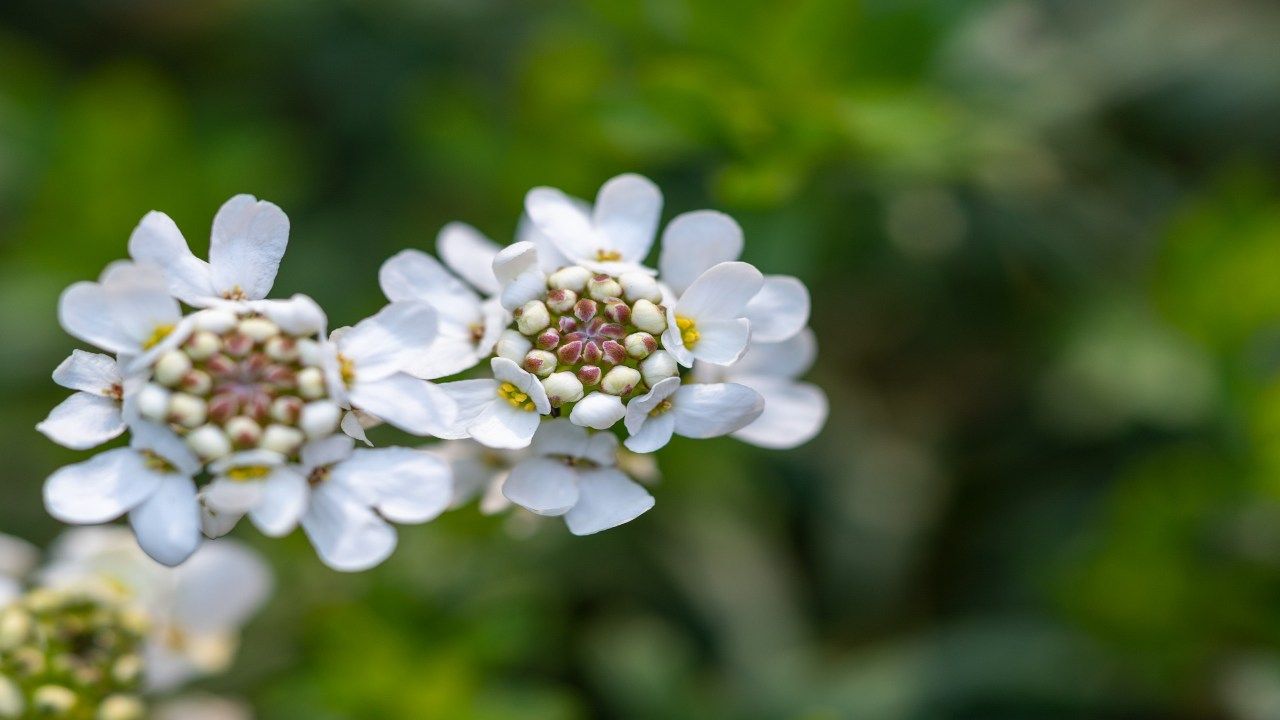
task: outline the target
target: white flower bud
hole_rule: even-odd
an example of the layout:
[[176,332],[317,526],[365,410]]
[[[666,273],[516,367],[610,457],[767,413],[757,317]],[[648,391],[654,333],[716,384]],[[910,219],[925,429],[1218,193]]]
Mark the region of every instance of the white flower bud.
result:
[[266,429],[259,444],[260,448],[273,451],[287,456],[292,454],[301,446],[305,439],[303,432],[295,428],[277,424],[271,424]]
[[516,324],[519,331],[525,335],[535,335],[550,325],[550,314],[545,304],[538,300],[533,300],[526,303],[516,311]]
[[317,399],[326,396],[326,383],[324,373],[319,367],[307,367],[299,371],[296,376],[299,395],[307,399]]
[[133,683],[141,676],[143,669],[143,662],[141,656],[134,654],[129,654],[118,659],[114,664],[111,671],[112,676],[117,682],[125,684]]
[[163,354],[156,363],[153,372],[156,381],[170,387],[177,385],[192,368],[192,363],[187,354],[179,350],[173,350]]
[[548,280],[549,288],[569,290],[580,294],[585,288],[593,273],[585,268],[578,266],[568,266],[553,273]]
[[212,377],[207,373],[200,370],[192,370],[183,377],[180,383],[180,387],[183,391],[198,395],[204,395],[208,394],[212,387]]
[[662,300],[662,293],[655,278],[648,273],[640,272],[629,272],[619,276],[624,298],[633,303],[642,299],[657,303]]
[[205,423],[208,409],[207,403],[201,398],[185,393],[173,393],[170,398],[167,416],[168,420],[188,428],[194,428]]
[[289,362],[298,358],[299,354],[298,342],[292,338],[282,335],[276,335],[267,340],[264,349],[267,356],[274,360],[284,362]]
[[678,375],[678,365],[674,357],[665,350],[658,350],[641,362],[640,367],[644,381],[650,388],[662,380]]
[[252,418],[245,416],[237,416],[229,419],[224,426],[226,433],[235,444],[244,447],[257,445],[263,433],[261,426]]
[[142,720],[146,715],[146,708],[140,699],[135,696],[122,694],[116,694],[104,699],[98,711],[98,720]]
[[584,393],[583,385],[573,372],[567,371],[553,373],[542,382],[552,406],[558,407],[566,403],[576,402],[582,398]]
[[261,343],[279,334],[280,328],[272,321],[264,317],[254,317],[241,320],[238,326],[238,332],[251,338],[256,342]]
[[74,692],[66,687],[55,685],[44,685],[35,690],[32,700],[33,708],[40,714],[54,716],[66,715],[76,704],[77,698]]
[[532,341],[514,330],[505,330],[500,336],[495,347],[495,353],[499,356],[513,361],[518,364],[523,362],[525,356],[532,347]]
[[563,289],[553,289],[547,295],[546,302],[549,309],[554,312],[562,314],[569,313],[573,308],[578,299],[577,293],[571,290]]
[[622,288],[619,282],[611,276],[602,274],[597,274],[590,279],[587,286],[587,290],[590,297],[598,301],[603,301],[613,298],[619,298],[622,294]]
[[309,366],[320,366],[323,362],[323,349],[321,344],[314,340],[304,338],[296,340],[297,357],[301,364]]
[[601,383],[601,389],[606,393],[619,396],[629,394],[641,381],[642,377],[640,372],[627,366],[617,366],[610,370],[604,377]]
[[170,396],[170,391],[163,387],[154,383],[148,383],[137,394],[136,402],[139,412],[145,417],[153,421],[164,422],[167,415]]
[[634,303],[632,309],[632,324],[636,327],[655,336],[661,335],[667,329],[667,322],[665,314],[661,308],[647,299],[641,299]]
[[16,648],[25,642],[33,627],[32,619],[28,613],[18,607],[10,606],[0,617],[0,649],[8,651]]
[[223,430],[213,424],[205,424],[186,435],[186,443],[197,455],[206,460],[212,460],[228,455],[233,449],[229,438]]
[[206,330],[200,330],[193,333],[186,342],[185,347],[187,355],[194,360],[206,360],[221,349],[221,340],[218,335]]
[[20,718],[25,710],[21,689],[13,681],[0,674],[0,718]]
[[341,411],[337,404],[330,401],[317,401],[308,404],[303,408],[298,425],[309,439],[316,439],[333,433],[336,429],[340,420]]
[[555,355],[547,351],[541,350],[531,350],[526,355],[522,361],[521,365],[523,369],[541,378],[545,378],[555,371],[557,363],[557,359]]
[[285,424],[294,424],[299,420],[304,404],[298,397],[286,396],[275,399],[272,403],[269,409],[269,413],[270,417],[278,422]]
[[629,334],[624,341],[624,345],[629,356],[638,359],[644,359],[657,349],[658,345],[656,339],[648,333],[642,332]]
[[200,330],[208,331],[219,335],[228,331],[235,327],[238,321],[236,314],[229,310],[223,309],[210,309],[199,312],[195,317],[195,327]]

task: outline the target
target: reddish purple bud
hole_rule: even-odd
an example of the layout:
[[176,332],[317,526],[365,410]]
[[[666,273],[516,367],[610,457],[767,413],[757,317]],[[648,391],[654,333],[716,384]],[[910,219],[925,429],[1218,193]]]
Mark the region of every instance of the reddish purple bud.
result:
[[255,343],[251,337],[239,333],[235,333],[225,337],[223,345],[226,353],[233,357],[243,357],[252,351]]
[[279,365],[272,365],[262,372],[261,377],[268,382],[273,384],[282,389],[291,389],[296,387],[296,376],[293,370],[287,366]]
[[598,344],[594,341],[587,341],[583,347],[583,361],[589,363],[598,363],[601,359],[603,354]]
[[584,322],[588,321],[596,316],[598,309],[597,303],[590,299],[582,299],[577,302],[574,307],[574,313],[577,318]]
[[602,349],[605,362],[613,364],[620,364],[626,359],[627,353],[625,347],[616,341],[608,340],[603,343]]
[[535,345],[543,350],[550,350],[556,347],[560,342],[560,334],[554,329],[548,328],[538,335]]
[[559,318],[558,325],[559,332],[562,334],[572,333],[578,329],[578,323],[574,318],[566,315]]
[[264,423],[268,420],[268,415],[272,399],[266,392],[258,392],[253,394],[249,400],[244,403],[244,409],[247,414],[259,423]]
[[571,365],[577,363],[583,352],[583,342],[580,340],[574,340],[561,346],[557,352],[558,357],[562,363]]
[[225,422],[238,413],[240,403],[238,399],[235,395],[228,393],[224,393],[213,396],[209,401],[208,412],[210,418],[215,421],[221,423]]
[[605,307],[605,314],[610,321],[624,325],[630,322],[631,315],[631,308],[621,301],[615,300],[610,300]]
[[238,365],[234,360],[227,356],[222,354],[218,354],[213,356],[206,361],[206,368],[209,373],[216,375],[223,375],[231,373],[237,369]]
[[598,329],[598,334],[607,338],[618,339],[625,337],[626,333],[625,329],[623,326],[615,324],[606,324]]
[[599,367],[592,365],[587,365],[578,369],[577,374],[579,380],[586,386],[593,386],[599,383],[602,375],[602,371]]
[[528,372],[536,374],[543,368],[543,360],[535,355],[526,355],[522,363],[523,368]]

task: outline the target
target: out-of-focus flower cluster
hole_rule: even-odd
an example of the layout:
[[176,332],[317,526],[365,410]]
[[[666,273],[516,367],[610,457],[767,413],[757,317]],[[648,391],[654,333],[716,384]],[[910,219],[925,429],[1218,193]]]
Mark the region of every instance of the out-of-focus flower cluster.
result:
[[256,554],[231,539],[206,544],[179,569],[160,566],[141,552],[128,531],[120,528],[81,528],[69,531],[57,541],[40,567],[36,568],[38,553],[19,539],[0,537],[5,582],[0,600],[0,718],[44,717],[71,720],[137,720],[149,716],[149,699],[173,692],[191,679],[224,671],[233,659],[241,628],[268,598],[272,584],[270,571]]

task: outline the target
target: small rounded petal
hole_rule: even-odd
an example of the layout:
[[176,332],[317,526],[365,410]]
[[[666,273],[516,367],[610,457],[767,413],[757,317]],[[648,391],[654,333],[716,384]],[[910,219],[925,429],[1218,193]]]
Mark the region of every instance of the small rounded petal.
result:
[[705,271],[722,262],[737,260],[743,249],[743,232],[737,222],[723,213],[710,210],[702,210],[680,214],[668,224],[663,234],[659,265],[660,274],[666,284],[677,294],[682,293]]
[[438,435],[454,424],[458,416],[458,407],[455,401],[435,384],[400,373],[375,382],[359,382],[351,391],[351,403],[353,408],[370,414],[404,431],[418,435]]
[[357,449],[349,458],[332,467],[329,482],[343,483],[355,495],[360,497],[388,520],[401,523],[422,523],[435,518],[448,507],[453,494],[452,475],[449,465],[444,459],[432,453],[408,448]]
[[291,468],[287,467],[276,467],[263,483],[261,496],[249,513],[251,520],[264,534],[273,537],[281,537],[292,531],[306,510],[308,497],[308,486],[306,478]]
[[603,391],[612,395],[626,395],[639,385],[642,379],[641,373],[635,369],[623,365],[612,369],[604,376],[601,385]]
[[633,303],[642,299],[658,304],[662,299],[662,292],[655,278],[645,272],[630,272],[620,275],[619,282],[625,299]]
[[153,211],[146,214],[128,239],[129,255],[136,260],[153,264],[163,269],[170,292],[176,297],[190,304],[200,304],[214,295],[209,264],[195,257],[173,220],[164,213]]
[[184,375],[179,384],[179,388],[185,392],[197,395],[205,395],[211,390],[213,382],[211,376],[206,372],[199,370],[193,370]]
[[755,391],[744,385],[733,383],[717,384],[695,384],[682,386],[671,398],[676,416],[675,432],[685,437],[700,439],[716,437],[737,431],[753,422],[762,414],[765,404],[763,398]]
[[535,458],[520,463],[511,471],[503,485],[503,494],[512,502],[537,514],[549,516],[562,515],[572,509],[578,500],[577,478],[574,470],[561,462],[546,458]]
[[532,347],[532,341],[515,330],[505,330],[498,339],[495,348],[495,354],[499,357],[508,359],[518,363],[523,361],[526,354]]
[[800,446],[815,437],[824,425],[828,414],[828,403],[825,393],[815,385],[795,382],[783,378],[765,377],[741,378],[742,383],[759,392],[765,401],[763,412],[755,421],[732,434],[735,438],[757,446],[772,449],[788,449]]
[[635,302],[632,309],[632,323],[641,330],[656,336],[661,334],[667,329],[667,321],[666,314],[662,308],[647,299],[642,299]]
[[522,362],[521,367],[528,372],[543,378],[547,377],[555,371],[557,362],[556,355],[543,350],[532,350],[527,353]]
[[546,390],[550,402],[553,407],[558,407],[564,404],[576,402],[582,398],[584,393],[583,385],[574,373],[569,371],[563,371],[552,374],[543,381],[543,385]]
[[643,361],[639,366],[646,385],[653,387],[666,378],[675,377],[679,373],[678,365],[674,357],[664,350],[658,350]]
[[157,382],[170,387],[176,386],[192,368],[191,358],[183,351],[173,350],[162,354],[154,366],[154,376]]
[[801,331],[807,324],[810,312],[810,299],[808,291],[804,284],[796,278],[787,276],[770,276],[765,278],[763,287],[747,305],[746,316],[750,320],[752,341],[766,343],[779,342],[789,339]]
[[763,275],[750,264],[735,261],[721,263],[712,267],[696,279],[680,297],[675,307],[675,315],[693,318],[701,325],[708,320],[729,320],[743,317],[748,303],[760,290],[764,282]]
[[115,359],[105,354],[88,352],[80,350],[73,350],[72,354],[61,363],[54,371],[52,377],[56,384],[68,389],[101,395],[123,382]]
[[188,445],[197,455],[206,460],[214,460],[228,455],[232,449],[231,441],[223,430],[212,424],[206,424],[194,430],[186,435],[185,440]]
[[37,430],[59,444],[69,448],[82,450],[93,447],[120,435],[126,429],[119,403],[115,400],[86,392],[77,392],[68,397],[51,411],[47,418],[36,426]]
[[378,380],[394,374],[411,366],[417,356],[428,351],[438,334],[438,314],[432,306],[420,301],[397,301],[387,305],[375,315],[358,323],[334,340],[340,353],[354,363],[358,376],[363,380]]
[[587,288],[587,292],[590,297],[598,301],[602,302],[612,298],[619,298],[622,294],[622,288],[619,282],[611,276],[603,274],[596,274],[588,281]]
[[303,408],[299,422],[299,426],[309,439],[316,439],[333,433],[339,424],[341,411],[337,404],[330,401],[315,401],[308,404]]
[[324,564],[340,571],[351,572],[366,570],[379,564],[392,554],[397,542],[395,530],[360,499],[354,495],[341,484],[329,482],[320,484],[312,494],[308,509],[300,522]]
[[626,409],[620,397],[602,392],[593,392],[575,405],[570,415],[570,419],[574,424],[599,430],[606,430],[625,417]]
[[578,498],[572,509],[565,515],[565,521],[571,533],[580,536],[595,533],[627,523],[651,509],[656,504],[650,493],[619,470],[612,468],[599,468],[580,471],[578,475]]
[[646,358],[656,350],[658,346],[657,340],[650,334],[645,332],[639,332],[628,335],[624,340],[623,344],[628,355],[633,358],[642,360]]
[[569,266],[552,273],[548,280],[548,285],[553,289],[559,289],[571,291],[578,294],[582,293],[593,276],[592,271],[580,266]]
[[270,424],[263,432],[259,446],[263,449],[279,453],[286,456],[292,454],[301,446],[305,439],[304,433],[296,428],[278,424]]
[[142,502],[156,490],[163,477],[146,469],[143,456],[133,448],[116,448],[99,454],[83,462],[62,467],[47,479],[44,488],[45,505],[51,515],[64,522],[83,524],[96,524],[117,518]]
[[550,325],[550,315],[545,304],[538,300],[532,300],[520,307],[515,313],[517,327],[521,333],[527,336],[535,335]]
[[201,520],[195,485],[191,477],[169,474],[162,480],[154,493],[130,512],[130,521],[141,548],[152,558],[163,565],[174,567],[181,564],[195,552],[201,541]]
[[214,219],[209,252],[209,266],[215,291],[224,297],[237,297],[252,300],[264,298],[272,287],[280,261],[287,245],[289,230],[288,218],[278,206],[246,194],[233,196],[220,208]]
[[501,289],[492,269],[493,260],[501,248],[473,227],[459,222],[452,222],[443,227],[437,237],[437,248],[441,258],[453,271],[469,283],[487,295],[495,294]]

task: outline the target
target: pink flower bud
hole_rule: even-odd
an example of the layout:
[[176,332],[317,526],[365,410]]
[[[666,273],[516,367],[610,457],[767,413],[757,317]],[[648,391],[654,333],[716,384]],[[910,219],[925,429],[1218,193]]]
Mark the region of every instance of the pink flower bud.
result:
[[578,296],[573,290],[563,289],[554,289],[547,293],[546,303],[550,310],[557,313],[567,313],[572,309],[578,300]]
[[602,350],[604,359],[607,363],[616,365],[624,362],[627,356],[627,351],[623,345],[613,340],[607,340],[602,345]]
[[223,346],[226,353],[232,357],[243,357],[253,350],[255,342],[252,338],[246,335],[238,333],[234,333],[227,336],[224,340]]
[[591,365],[587,365],[578,369],[577,376],[584,386],[590,387],[596,385],[600,382],[602,375],[601,367]]
[[620,298],[622,294],[622,288],[619,282],[611,276],[604,274],[598,274],[593,276],[587,285],[587,292],[591,298],[601,301],[605,301],[612,298]]
[[585,322],[589,321],[595,317],[598,309],[595,301],[588,299],[582,299],[577,302],[574,307],[574,314],[580,321]]
[[625,325],[629,323],[631,316],[631,308],[623,302],[619,300],[610,300],[605,307],[605,314],[608,319],[614,323]]
[[556,369],[556,356],[544,350],[531,350],[525,357],[522,365],[525,370],[533,374],[544,378],[551,374]]
[[538,335],[535,342],[536,347],[545,350],[551,350],[557,347],[560,342],[560,335],[555,329],[549,328]]
[[557,354],[561,362],[570,365],[576,364],[579,360],[583,352],[583,343],[579,340],[574,340],[563,345],[558,349]]
[[604,355],[596,341],[587,341],[583,347],[582,360],[587,363],[594,364],[599,362]]

